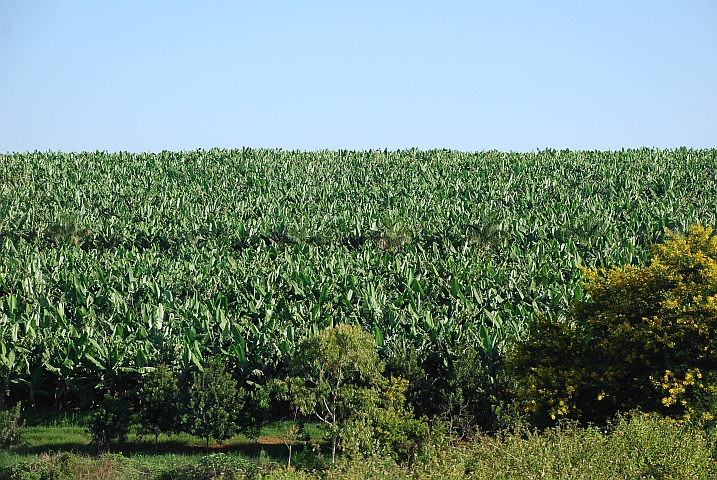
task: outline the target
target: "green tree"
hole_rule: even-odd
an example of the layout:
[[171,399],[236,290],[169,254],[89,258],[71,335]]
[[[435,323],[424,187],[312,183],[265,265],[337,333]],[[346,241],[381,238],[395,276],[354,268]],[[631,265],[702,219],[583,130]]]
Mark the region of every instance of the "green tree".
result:
[[91,415],[91,422],[89,430],[92,436],[93,443],[96,443],[100,452],[109,452],[111,441],[115,440],[124,441],[129,431],[131,424],[131,415],[129,402],[118,396],[114,396],[108,391],[99,405],[97,410]]
[[409,381],[399,377],[392,377],[382,383],[380,392],[376,404],[376,408],[362,412],[363,416],[371,421],[373,425],[373,435],[376,440],[376,445],[381,452],[398,458],[404,461],[410,461],[411,457],[417,452],[423,440],[428,435],[428,426],[424,419],[416,419],[411,409],[406,407],[406,392],[409,386]]
[[224,364],[216,359],[204,365],[203,371],[193,375],[193,382],[189,391],[188,410],[184,417],[184,424],[190,433],[205,439],[207,452],[209,448],[209,441],[210,437],[220,442],[229,438],[236,434],[239,428],[237,420],[241,412],[244,401],[244,391],[237,388],[237,383],[225,369]]
[[509,366],[519,383],[518,393],[539,422],[565,418],[576,418],[586,422],[601,423],[617,412],[638,409],[701,423],[713,423],[717,389],[717,281],[717,238],[711,229],[697,225],[690,228],[686,237],[669,232],[666,242],[653,247],[653,256],[647,265],[617,267],[607,270],[584,269],[586,298],[575,303],[565,321],[543,318],[532,326],[530,338],[516,347],[508,358]]
[[[379,359],[374,337],[359,326],[345,324],[325,329],[316,335],[301,341],[292,365],[292,375],[277,383],[282,398],[289,399],[293,407],[303,415],[314,417],[325,424],[334,462],[339,447],[350,453],[370,450],[378,446],[396,420],[390,415],[399,416],[404,420],[412,419],[411,412],[403,409],[407,384],[405,380],[399,381],[400,385],[387,381],[382,375],[384,365]],[[376,428],[383,419],[385,428],[379,432]]]
[[[406,379],[410,382],[405,393],[406,401],[413,407],[416,415],[440,419],[445,424],[447,436],[454,440],[461,440],[479,429],[485,432],[494,432],[505,428],[515,420],[511,417],[514,408],[509,390],[510,383],[501,366],[502,358],[490,358],[476,337],[460,341],[450,352],[437,345],[421,358],[417,349],[411,344],[393,344],[386,351],[387,366],[384,375],[388,374]],[[489,353],[492,357],[499,357],[496,350]]]
[[448,357],[449,363],[442,373],[442,386],[433,396],[440,409],[439,416],[445,421],[449,437],[460,440],[472,434],[478,429],[489,432],[493,432],[502,427],[503,418],[498,415],[497,408],[510,402],[506,392],[506,382],[498,375],[490,371],[491,362],[486,360],[484,352],[473,344],[468,344],[457,347],[458,353]]
[[177,433],[181,425],[181,406],[179,395],[178,381],[172,370],[167,365],[161,364],[155,370],[146,376],[140,391],[140,398],[142,407],[139,413],[139,423],[147,433],[154,434],[156,447],[160,433]]

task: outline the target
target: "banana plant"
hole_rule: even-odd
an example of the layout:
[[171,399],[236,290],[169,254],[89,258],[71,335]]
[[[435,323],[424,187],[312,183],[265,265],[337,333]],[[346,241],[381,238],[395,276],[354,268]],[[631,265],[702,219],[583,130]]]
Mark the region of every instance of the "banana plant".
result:
[[70,405],[73,401],[71,394],[81,407],[88,404],[93,398],[86,366],[83,361],[84,351],[87,347],[87,339],[85,335],[75,338],[69,338],[62,342],[56,342],[48,347],[48,351],[44,360],[43,366],[55,376],[53,396],[54,406],[60,410]]
[[[581,266],[604,266],[643,261],[649,245],[662,239],[664,227],[680,230],[693,223],[714,224],[717,178],[714,174],[715,150],[584,152],[541,151],[533,153],[427,151],[301,152],[246,149],[150,153],[0,154],[0,176],[7,179],[0,209],[0,338],[7,339],[5,362],[11,366],[24,356],[15,346],[48,353],[30,353],[29,365],[4,367],[10,387],[33,380],[37,364],[53,375],[39,387],[73,403],[94,393],[91,386],[135,373],[117,368],[141,369],[167,361],[178,369],[196,370],[206,357],[217,354],[249,369],[281,367],[301,337],[310,337],[328,325],[351,323],[363,325],[379,343],[410,342],[428,356],[439,343],[446,356],[455,355],[460,342],[472,341],[491,358],[499,357],[506,343],[521,337],[537,314],[561,315],[580,294]],[[73,227],[59,243],[51,237],[67,218]],[[100,349],[80,337],[87,327]],[[235,325],[245,343],[235,340],[229,325]],[[483,311],[500,316],[497,324]]]
[[29,375],[18,379],[18,383],[24,386],[30,408],[35,408],[38,397],[45,397],[49,396],[48,390],[44,389],[44,385],[47,381],[48,374],[42,364],[38,364]]
[[[100,392],[115,392],[126,393],[140,378],[142,373],[146,371],[146,360],[141,353],[138,357],[136,350],[137,344],[134,337],[130,336],[126,339],[114,338],[110,337],[110,341],[101,343],[92,338],[88,339],[91,346],[85,354],[85,358],[95,366],[94,388]],[[139,368],[137,361],[145,366]]]
[[10,347],[4,342],[0,342],[0,375],[2,379],[2,392],[0,392],[0,410],[5,410],[5,398],[10,396],[11,390],[11,385],[16,384],[21,374],[28,368],[26,355],[28,351],[22,347],[14,346]]

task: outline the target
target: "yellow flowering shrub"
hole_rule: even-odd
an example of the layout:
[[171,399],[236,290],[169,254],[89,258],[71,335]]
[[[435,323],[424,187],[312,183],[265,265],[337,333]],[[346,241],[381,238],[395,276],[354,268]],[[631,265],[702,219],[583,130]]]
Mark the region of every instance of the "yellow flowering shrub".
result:
[[560,418],[573,418],[588,422],[601,423],[617,412],[638,409],[648,412],[656,412],[684,420],[714,421],[717,387],[717,237],[711,228],[697,225],[690,228],[686,237],[668,231],[668,239],[662,244],[653,246],[653,256],[647,265],[616,267],[606,270],[584,269],[586,297],[574,304],[565,320],[542,319],[532,325],[530,339],[517,345],[507,357],[507,364],[517,381],[517,393],[525,402],[526,410],[547,423]]

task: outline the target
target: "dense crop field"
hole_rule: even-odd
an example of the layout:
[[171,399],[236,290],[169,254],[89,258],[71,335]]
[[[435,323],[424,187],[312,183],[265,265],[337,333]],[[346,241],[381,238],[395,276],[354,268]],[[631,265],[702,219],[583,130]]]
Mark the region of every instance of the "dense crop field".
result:
[[507,340],[522,335],[535,314],[560,315],[574,297],[582,297],[580,267],[638,263],[648,255],[647,246],[663,239],[664,226],[681,231],[693,223],[715,224],[717,211],[717,150],[632,150],[617,152],[543,151],[525,154],[496,152],[467,153],[443,150],[294,152],[244,149],[144,154],[115,153],[29,153],[0,155],[0,377],[9,396],[34,404],[82,406],[104,388],[123,389],[146,367],[167,362],[180,372],[191,371],[212,355],[221,355],[239,376],[272,377],[300,339],[330,324],[356,322],[372,332],[382,348],[412,343],[422,355],[450,351],[462,342],[474,342],[487,352],[499,351]]

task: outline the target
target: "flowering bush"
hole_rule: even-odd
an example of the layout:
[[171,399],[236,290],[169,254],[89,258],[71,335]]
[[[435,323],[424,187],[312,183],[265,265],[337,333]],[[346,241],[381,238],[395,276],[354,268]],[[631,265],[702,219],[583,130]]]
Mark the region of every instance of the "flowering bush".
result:
[[601,423],[617,412],[637,409],[664,414],[685,421],[712,422],[717,388],[717,237],[710,228],[698,225],[690,228],[687,237],[669,232],[665,243],[653,246],[653,256],[647,265],[617,267],[607,270],[584,269],[586,298],[575,303],[565,320],[542,319],[533,325],[529,339],[517,345],[508,356],[507,362],[519,385],[517,392],[538,423],[564,418]]

